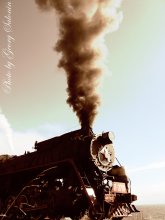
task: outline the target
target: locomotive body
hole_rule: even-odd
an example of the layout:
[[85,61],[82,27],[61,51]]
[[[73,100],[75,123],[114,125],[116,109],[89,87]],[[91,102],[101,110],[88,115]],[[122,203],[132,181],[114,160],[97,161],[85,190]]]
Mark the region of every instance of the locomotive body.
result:
[[0,165],[0,219],[60,219],[65,216],[74,219],[79,219],[85,214],[92,219],[120,219],[131,214],[138,211],[132,203],[137,199],[136,196],[131,194],[130,181],[126,175],[123,167],[114,164],[115,159],[112,136],[109,132],[95,136],[92,131],[85,133],[81,130],[77,130],[39,143],[35,143],[35,151],[31,153],[26,153],[21,156],[16,156],[1,160]]

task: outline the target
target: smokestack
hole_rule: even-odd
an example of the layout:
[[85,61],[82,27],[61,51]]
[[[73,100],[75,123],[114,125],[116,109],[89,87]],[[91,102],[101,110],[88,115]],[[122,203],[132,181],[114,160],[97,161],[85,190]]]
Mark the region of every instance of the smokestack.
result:
[[55,9],[59,16],[59,39],[56,44],[55,50],[61,53],[61,58],[59,62],[59,67],[63,67],[67,75],[67,83],[68,85],[67,90],[68,96],[67,103],[72,107],[74,112],[76,112],[82,127],[92,127],[93,122],[100,104],[100,98],[96,91],[98,87],[102,71],[102,54],[104,51],[104,36],[109,32],[115,31],[117,29],[122,18],[122,14],[117,12],[120,5],[121,0],[36,0],[36,3],[44,10]]

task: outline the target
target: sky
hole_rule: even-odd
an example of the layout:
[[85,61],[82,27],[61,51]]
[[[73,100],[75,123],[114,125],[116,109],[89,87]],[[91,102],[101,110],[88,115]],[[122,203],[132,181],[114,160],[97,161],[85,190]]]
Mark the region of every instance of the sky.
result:
[[[105,61],[108,71],[104,74],[99,91],[101,98],[101,104],[98,110],[98,114],[94,122],[93,129],[95,133],[106,131],[112,131],[116,134],[114,143],[115,147],[116,157],[125,168],[131,180],[133,193],[138,195],[138,200],[135,204],[165,204],[165,149],[164,145],[165,129],[165,89],[164,85],[165,77],[165,64],[164,60],[165,54],[165,32],[164,28],[165,22],[165,0],[124,0],[120,9],[123,14],[123,19],[118,30],[116,32],[106,35],[105,42],[108,53]],[[67,96],[66,90],[67,84],[64,70],[58,68],[58,62],[60,55],[52,49],[58,39],[58,17],[52,12],[41,12],[33,0],[14,0],[12,1],[0,0],[0,18],[1,22],[0,31],[0,47],[1,51],[0,58],[0,154],[23,154],[25,150],[32,150],[35,140],[40,141],[80,128],[78,120],[75,114],[66,102]],[[10,30],[5,27],[6,18],[4,17],[9,14],[8,9],[10,8]],[[8,55],[5,54],[6,48],[8,49]]]

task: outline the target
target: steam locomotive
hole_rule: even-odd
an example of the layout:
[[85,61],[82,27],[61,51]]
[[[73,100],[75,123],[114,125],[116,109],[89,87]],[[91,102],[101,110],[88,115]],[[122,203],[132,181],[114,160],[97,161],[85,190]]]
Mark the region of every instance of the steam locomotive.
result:
[[115,155],[113,144],[113,137],[111,132],[108,132],[96,135],[90,129],[87,133],[80,129],[38,143],[36,142],[34,147],[35,151],[31,153],[27,152],[23,155],[19,156],[10,156],[4,155],[0,157],[0,220],[13,219],[41,220],[48,219],[57,220],[66,217],[76,220],[86,217],[87,219],[98,220],[108,219],[113,220],[122,219],[139,210],[131,203],[137,199],[136,195],[131,195],[131,186],[130,181],[125,172],[124,168],[120,165],[114,165]]

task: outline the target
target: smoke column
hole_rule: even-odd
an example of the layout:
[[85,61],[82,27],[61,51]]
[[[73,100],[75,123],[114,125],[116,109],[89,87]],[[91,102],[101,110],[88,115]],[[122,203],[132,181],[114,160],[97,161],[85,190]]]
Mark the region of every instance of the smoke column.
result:
[[96,91],[98,86],[103,68],[102,67],[104,51],[105,46],[104,43],[104,36],[109,32],[117,30],[120,22],[122,19],[122,13],[117,11],[122,0],[36,0],[36,3],[44,10],[55,9],[59,16],[59,39],[56,44],[55,49],[56,51],[61,52],[61,58],[59,62],[59,67],[63,67],[67,75],[67,79],[68,89],[67,87],[68,96],[67,103],[71,106],[78,116],[81,126],[84,127],[92,126],[95,116],[96,116],[98,107],[100,103],[100,99]]
[[12,134],[12,130],[8,121],[4,114],[3,115],[0,108],[0,130],[3,130],[5,132],[9,145],[11,151],[14,152],[13,139]]

